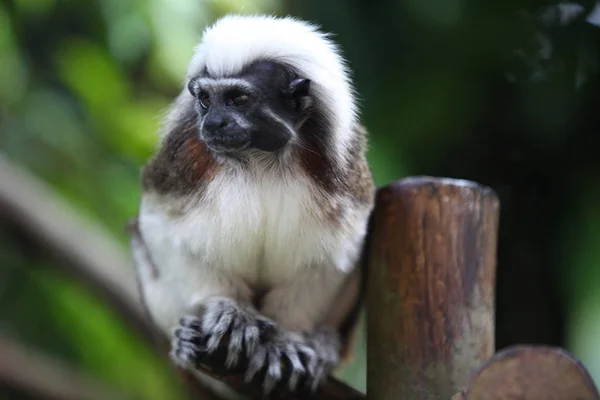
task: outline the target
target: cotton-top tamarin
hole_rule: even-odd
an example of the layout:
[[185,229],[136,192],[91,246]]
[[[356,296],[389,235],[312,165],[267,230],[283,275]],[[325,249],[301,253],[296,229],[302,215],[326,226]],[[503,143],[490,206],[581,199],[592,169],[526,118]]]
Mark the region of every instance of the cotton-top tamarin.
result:
[[[357,313],[361,270],[359,261],[376,190],[365,156],[365,132],[359,124],[357,103],[348,68],[335,43],[315,26],[294,18],[229,15],[205,30],[189,65],[185,84],[165,116],[159,149],[143,169],[143,193],[131,245],[143,300],[154,323],[172,338],[172,359],[179,365],[192,371],[204,356],[212,354],[227,337],[227,351],[221,363],[231,368],[243,362],[248,380],[260,372],[265,392],[280,384],[292,390],[317,387],[340,360]],[[290,365],[291,374],[282,373],[282,364]]]

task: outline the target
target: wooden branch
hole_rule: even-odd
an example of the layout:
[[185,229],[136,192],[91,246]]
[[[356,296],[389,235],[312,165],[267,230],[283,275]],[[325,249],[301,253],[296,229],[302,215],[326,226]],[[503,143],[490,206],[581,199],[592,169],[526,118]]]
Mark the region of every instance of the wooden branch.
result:
[[38,399],[71,400],[123,400],[132,398],[107,387],[88,376],[67,366],[63,363],[49,357],[30,350],[14,340],[0,337],[0,385],[16,389],[28,393]]
[[375,400],[397,398],[408,400],[451,399],[464,386],[473,371],[493,354],[494,346],[494,292],[499,201],[491,189],[466,181],[422,177],[405,179],[381,189],[378,194],[369,254],[370,264],[368,295],[368,358],[367,377],[369,398]]
[[[301,399],[320,400],[365,400],[365,395],[337,379],[333,377],[329,377],[327,381],[313,394],[308,394],[304,393],[300,394],[289,391],[283,388],[276,388],[267,398],[270,400],[297,400]],[[226,384],[237,392],[243,394],[246,398],[253,399],[261,399],[265,398],[259,382],[255,380],[248,383],[245,382],[243,372],[227,370],[223,368],[215,369],[209,367],[208,364],[202,364],[198,366],[200,370]],[[282,374],[285,376],[290,372],[284,370]],[[226,341],[221,347],[225,349]]]
[[460,391],[460,392],[454,395],[451,399],[452,400],[466,400],[464,391]]
[[463,396],[463,400],[510,400],[514,399],[525,400],[600,400],[599,394],[591,378],[583,365],[569,353],[559,348],[540,346],[513,346],[500,351],[480,368],[474,375]]
[[[0,215],[7,219],[26,232],[37,242],[49,250],[64,263],[60,264],[67,273],[73,274],[85,282],[94,290],[100,293],[131,326],[150,342],[156,352],[167,359],[169,341],[155,329],[148,319],[140,300],[133,272],[131,259],[122,246],[115,242],[108,233],[103,231],[82,216],[78,215],[45,184],[11,163],[0,155]],[[362,399],[364,395],[342,382],[330,377],[324,387],[316,394],[315,399]],[[206,374],[252,397],[259,397],[259,388],[255,385],[246,385],[240,375],[223,373],[199,366]],[[190,374],[179,370],[196,398],[206,400],[219,398]],[[282,398],[290,398],[290,394],[282,395]]]

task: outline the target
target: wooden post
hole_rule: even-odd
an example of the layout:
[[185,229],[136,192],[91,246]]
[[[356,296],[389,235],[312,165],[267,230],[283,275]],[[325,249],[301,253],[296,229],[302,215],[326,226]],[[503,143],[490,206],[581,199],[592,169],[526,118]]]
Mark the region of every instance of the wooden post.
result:
[[379,190],[369,251],[368,314],[368,336],[367,389],[370,399],[378,400],[398,398],[405,400],[425,400],[450,399],[465,386],[473,372],[494,353],[494,293],[499,202],[493,190],[468,181],[422,177],[405,179]]
[[526,400],[600,400],[600,396],[593,381],[584,366],[570,353],[560,348],[544,346],[519,345],[506,348],[496,354],[478,369],[462,394],[462,400],[509,400],[513,399]]

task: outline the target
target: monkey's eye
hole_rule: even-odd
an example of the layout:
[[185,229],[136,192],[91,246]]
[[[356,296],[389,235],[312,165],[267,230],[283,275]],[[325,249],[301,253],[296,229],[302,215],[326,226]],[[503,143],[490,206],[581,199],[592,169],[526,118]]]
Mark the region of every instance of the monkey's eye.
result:
[[230,97],[227,102],[227,105],[239,106],[243,105],[247,103],[249,99],[249,96],[245,94],[239,93],[240,94],[235,94]]
[[202,108],[207,109],[210,105],[210,98],[207,92],[200,92],[198,96],[199,101]]

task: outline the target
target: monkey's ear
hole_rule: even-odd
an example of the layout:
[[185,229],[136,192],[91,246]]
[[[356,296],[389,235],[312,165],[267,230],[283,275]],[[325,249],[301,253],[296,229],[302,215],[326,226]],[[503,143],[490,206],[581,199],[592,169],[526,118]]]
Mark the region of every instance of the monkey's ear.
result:
[[188,90],[192,96],[197,97],[198,93],[197,81],[196,78],[192,78],[188,83],[187,87],[188,89]]
[[286,93],[292,98],[298,98],[303,97],[308,95],[310,87],[311,81],[308,79],[303,78],[299,78],[294,80],[290,83]]

